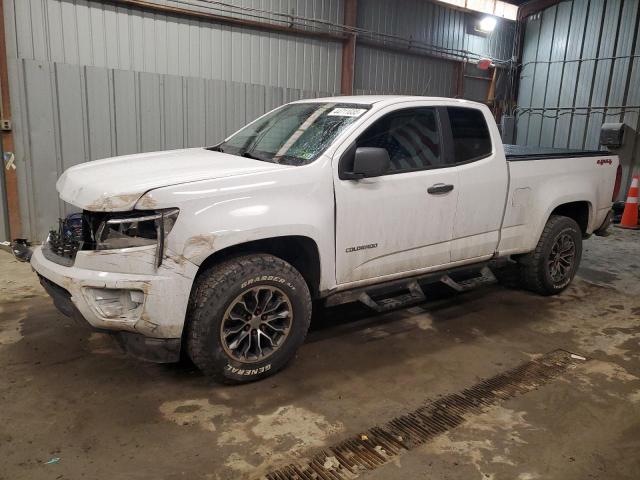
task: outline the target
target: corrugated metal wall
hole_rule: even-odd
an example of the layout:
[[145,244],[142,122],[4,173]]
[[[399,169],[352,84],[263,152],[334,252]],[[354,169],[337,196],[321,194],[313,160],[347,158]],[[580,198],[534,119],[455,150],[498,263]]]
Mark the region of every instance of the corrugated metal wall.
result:
[[438,59],[399,53],[367,46],[357,46],[355,69],[355,94],[384,94],[388,93],[439,96],[454,96],[455,80],[455,69],[454,62]]
[[[511,58],[515,35],[515,22],[500,19],[494,32],[485,37],[467,33],[467,23],[482,15],[452,9],[443,5],[420,0],[389,1],[385,0],[359,0],[358,27],[386,34],[397,35],[445,49],[468,51],[478,55],[505,60]],[[447,60],[394,52],[360,44],[356,51],[355,87],[357,92],[376,93],[399,93],[446,96],[454,95],[455,81],[455,63]],[[478,85],[470,85],[469,95],[475,98]]]
[[[341,44],[282,34],[248,29],[118,6],[93,0],[7,0],[8,34],[13,37],[13,49],[17,58],[165,74],[216,79],[318,91],[339,91],[341,59]],[[278,10],[296,11],[320,16],[322,20],[333,21],[337,19],[335,12],[342,11],[342,0],[291,1],[273,2],[279,6]],[[189,2],[155,2],[173,4],[182,8],[189,6]],[[260,5],[260,0],[253,0],[245,6]]]
[[527,19],[518,100],[517,142],[521,144],[577,148],[598,148],[600,126],[605,122],[625,122],[637,131],[640,105],[640,59],[630,57],[640,54],[640,42],[638,38],[639,0],[572,0],[559,3]]
[[358,0],[358,27],[386,34],[408,37],[417,42],[424,42],[438,47],[456,50],[464,50],[492,58],[507,59],[511,58],[515,31],[515,22],[499,19],[495,30],[486,37],[467,33],[467,21],[480,18],[484,15],[449,8],[442,4],[419,0],[390,1],[386,0]]
[[[5,2],[9,68],[21,209],[25,237],[39,241],[65,210],[55,191],[55,181],[65,168],[81,162],[128,153],[195,146],[215,143],[266,111],[291,100],[335,94],[339,90],[342,43],[247,29],[83,0],[12,0]],[[275,1],[262,7],[334,21],[340,20],[343,8],[340,0]],[[254,6],[261,8],[260,0],[253,0]]]

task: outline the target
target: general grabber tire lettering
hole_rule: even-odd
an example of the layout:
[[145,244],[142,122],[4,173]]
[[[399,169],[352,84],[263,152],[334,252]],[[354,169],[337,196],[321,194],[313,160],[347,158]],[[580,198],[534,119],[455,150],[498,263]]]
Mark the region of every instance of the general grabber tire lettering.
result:
[[233,258],[212,267],[199,275],[192,291],[187,317],[186,341],[188,353],[195,365],[207,375],[222,383],[243,383],[262,379],[282,369],[293,357],[305,338],[310,322],[312,309],[310,293],[305,281],[299,272],[287,262],[269,254],[253,254]]
[[521,271],[521,281],[524,287],[542,295],[551,295],[559,293],[565,289],[574,278],[580,262],[582,251],[582,234],[579,226],[573,219],[558,215],[552,215],[547,222],[535,250],[519,259]]

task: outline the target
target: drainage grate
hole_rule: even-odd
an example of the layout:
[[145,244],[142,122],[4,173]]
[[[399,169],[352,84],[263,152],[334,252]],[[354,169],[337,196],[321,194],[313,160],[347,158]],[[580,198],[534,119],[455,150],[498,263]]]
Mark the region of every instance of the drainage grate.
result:
[[570,366],[581,362],[583,358],[562,350],[556,350],[530,362],[486,380],[474,386],[434,401],[410,413],[396,418],[381,426],[373,427],[365,433],[346,440],[317,454],[305,464],[292,464],[267,474],[264,478],[271,480],[346,480],[358,477],[361,472],[374,469],[386,463],[394,457],[462,424],[468,416],[481,413],[488,407],[496,405],[500,402],[531,391],[551,381]]

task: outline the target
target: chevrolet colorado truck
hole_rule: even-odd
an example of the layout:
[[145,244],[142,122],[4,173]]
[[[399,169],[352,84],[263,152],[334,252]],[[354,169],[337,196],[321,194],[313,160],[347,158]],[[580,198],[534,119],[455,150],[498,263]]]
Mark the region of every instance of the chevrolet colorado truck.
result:
[[67,315],[115,335],[128,352],[148,360],[163,362],[177,361],[183,351],[206,374],[226,383],[253,381],[275,373],[289,362],[304,339],[311,321],[312,303],[331,305],[358,300],[378,310],[423,300],[423,287],[436,280],[458,288],[465,279],[491,268],[499,260],[515,265],[521,286],[544,295],[560,293],[572,281],[580,262],[583,238],[605,232],[610,223],[612,202],[620,187],[621,171],[618,158],[602,151],[573,151],[504,146],[490,110],[482,104],[456,99],[398,96],[348,96],[292,102],[263,115],[216,146],[131,155],[79,164],[65,171],[56,184],[61,199],[79,210],[59,222],[42,246],[35,248],[30,262],[59,309]]

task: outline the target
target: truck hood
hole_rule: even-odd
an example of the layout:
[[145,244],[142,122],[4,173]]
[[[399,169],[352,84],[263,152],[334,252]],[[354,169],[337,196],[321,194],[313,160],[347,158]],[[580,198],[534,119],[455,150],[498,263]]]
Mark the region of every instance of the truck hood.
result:
[[56,185],[61,199],[79,208],[92,211],[123,211],[133,209],[138,199],[148,191],[161,187],[191,182],[287,168],[291,167],[256,160],[208,150],[203,148],[187,149],[129,155],[84,163],[70,168],[63,173]]

